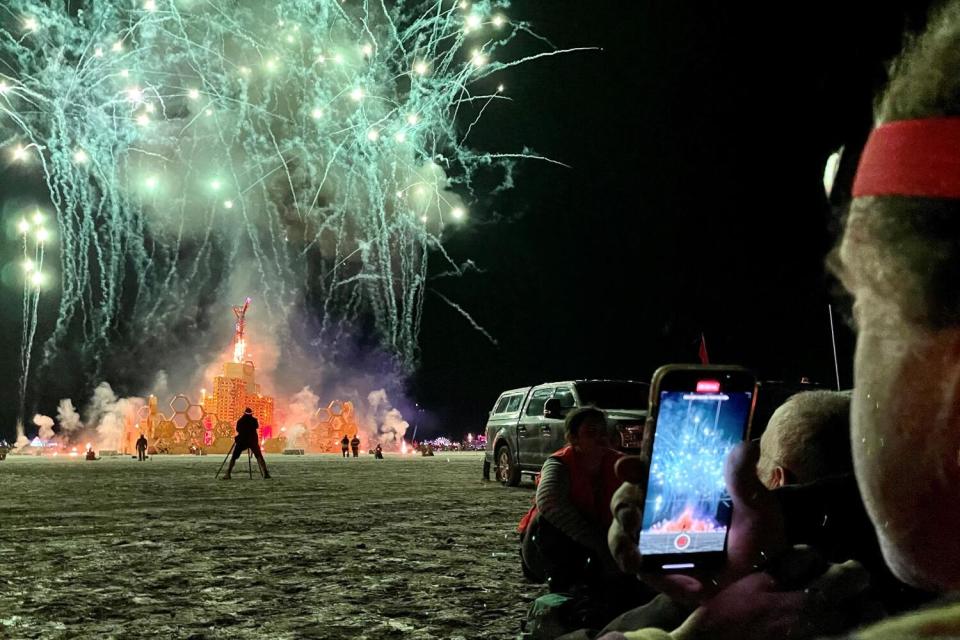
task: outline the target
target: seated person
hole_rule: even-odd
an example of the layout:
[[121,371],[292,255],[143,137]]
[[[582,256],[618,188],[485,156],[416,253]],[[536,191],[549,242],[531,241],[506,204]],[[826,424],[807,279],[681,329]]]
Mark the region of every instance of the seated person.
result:
[[606,544],[606,532],[612,520],[610,500],[620,483],[614,471],[615,462],[623,455],[610,447],[610,431],[604,412],[592,406],[571,411],[565,421],[567,445],[548,458],[542,469],[534,507],[522,523],[521,554],[527,576],[546,580],[551,592],[603,593],[603,614],[605,619],[648,600],[654,594],[633,576],[621,572],[614,563]]

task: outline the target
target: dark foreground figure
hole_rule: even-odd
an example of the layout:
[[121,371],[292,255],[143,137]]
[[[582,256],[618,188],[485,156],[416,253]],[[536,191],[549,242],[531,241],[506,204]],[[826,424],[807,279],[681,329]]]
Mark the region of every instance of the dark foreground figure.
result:
[[256,458],[264,479],[269,479],[270,477],[259,443],[258,429],[259,425],[258,420],[253,416],[251,408],[246,408],[243,415],[238,421],[236,427],[237,434],[228,468],[222,479],[227,480],[231,479],[231,471],[243,451],[249,449]]
[[144,461],[146,458],[146,453],[148,446],[148,442],[144,435],[145,434],[141,434],[136,442],[136,447],[138,454],[138,461]]

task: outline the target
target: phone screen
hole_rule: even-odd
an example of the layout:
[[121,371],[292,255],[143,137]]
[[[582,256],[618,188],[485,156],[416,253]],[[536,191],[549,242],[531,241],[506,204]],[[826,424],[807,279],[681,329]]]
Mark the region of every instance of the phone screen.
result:
[[[660,396],[652,449],[650,473],[643,518],[639,539],[639,549],[643,556],[723,552],[731,516],[731,502],[724,480],[724,465],[728,454],[745,436],[752,408],[752,391],[708,392],[700,393],[689,390],[662,390]],[[663,565],[664,569],[691,568],[692,564],[679,563],[675,565]]]

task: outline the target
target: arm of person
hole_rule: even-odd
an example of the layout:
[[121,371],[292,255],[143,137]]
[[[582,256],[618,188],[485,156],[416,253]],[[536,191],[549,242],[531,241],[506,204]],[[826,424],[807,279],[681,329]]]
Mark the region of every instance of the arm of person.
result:
[[548,458],[542,467],[540,480],[536,495],[537,507],[540,515],[577,543],[603,556],[607,554],[605,536],[598,532],[598,526],[591,522],[580,513],[570,500],[570,482],[569,469],[557,458]]

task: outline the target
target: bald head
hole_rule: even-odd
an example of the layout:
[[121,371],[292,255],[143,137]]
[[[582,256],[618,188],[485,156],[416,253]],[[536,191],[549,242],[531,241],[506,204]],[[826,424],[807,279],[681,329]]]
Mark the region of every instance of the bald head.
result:
[[827,391],[809,391],[792,396],[774,412],[760,441],[760,458],[757,468],[759,478],[770,489],[790,484],[802,484],[853,471],[850,442],[850,412],[851,398],[848,393]]

